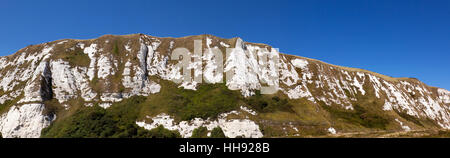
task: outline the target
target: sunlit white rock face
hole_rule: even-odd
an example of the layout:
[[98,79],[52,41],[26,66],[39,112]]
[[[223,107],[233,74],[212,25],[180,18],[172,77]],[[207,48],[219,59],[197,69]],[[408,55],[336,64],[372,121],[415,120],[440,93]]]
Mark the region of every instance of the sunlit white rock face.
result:
[[241,94],[246,97],[254,95],[256,90],[262,90],[262,84],[267,84],[268,86],[279,87],[279,73],[278,71],[279,63],[277,59],[279,59],[279,53],[276,49],[264,47],[260,47],[246,44],[241,39],[237,39],[235,47],[227,56],[225,60],[225,70],[226,75],[232,75],[227,77],[227,85],[229,89],[234,90],[239,90],[243,93]]
[[[153,122],[149,124],[144,121],[138,121],[135,123],[139,126],[149,130],[162,126],[170,130],[175,130],[179,132],[183,138],[188,138],[192,136],[194,129],[201,127],[206,127],[209,132],[208,135],[210,135],[210,133],[214,128],[219,127],[222,129],[226,137],[233,138],[239,137],[250,138],[259,138],[264,137],[258,126],[254,121],[247,119],[227,119],[227,116],[231,114],[238,114],[241,112],[235,111],[231,111],[231,112],[220,114],[217,120],[209,120],[211,119],[204,120],[200,118],[196,118],[192,120],[188,121],[184,121],[177,123],[174,120],[171,116],[163,113],[151,118]],[[246,108],[241,107],[241,110],[247,113],[252,115],[256,115],[256,112]]]
[[[43,101],[55,99],[67,109],[71,109],[70,100],[82,100],[86,106],[92,106],[96,103],[102,107],[108,108],[115,102],[137,95],[146,96],[158,93],[161,89],[160,80],[184,80],[181,68],[176,66],[178,61],[171,60],[170,52],[181,45],[190,43],[191,41],[180,44],[178,40],[158,38],[144,35],[125,36],[123,44],[117,46],[121,51],[121,57],[107,49],[114,43],[109,40],[63,40],[27,47],[15,54],[7,57],[0,57],[0,106],[7,106],[0,123],[0,128],[4,137],[38,137],[41,129],[47,126],[50,120],[44,122],[38,125],[34,123],[30,124],[22,121],[37,120],[50,116],[36,115],[28,110],[18,110],[23,106],[27,107],[33,105],[38,111],[44,108]],[[418,118],[427,118],[434,121],[442,128],[450,129],[450,91],[438,88],[432,88],[419,81],[411,79],[395,79],[369,72],[360,70],[340,67],[309,59],[282,54],[277,50],[266,45],[247,43],[240,39],[232,39],[236,42],[227,41],[211,36],[201,36],[204,41],[200,56],[194,56],[201,61],[193,61],[189,66],[189,70],[193,70],[193,76],[200,76],[211,83],[220,83],[225,79],[227,87],[232,90],[239,90],[244,97],[250,97],[266,86],[277,87],[280,93],[284,93],[291,99],[303,99],[313,104],[323,103],[329,106],[337,106],[350,111],[354,109],[352,103],[360,98],[374,96],[384,105],[382,110],[389,111],[398,110]],[[90,60],[86,66],[75,65],[54,54],[61,53],[61,47],[68,50],[78,49]],[[234,131],[237,127],[256,133],[256,127],[251,121],[239,120],[228,120],[221,123],[224,130]],[[223,74],[214,73],[221,63],[214,60],[213,49],[225,50],[227,48],[235,48],[229,54],[223,53]],[[181,88],[196,90],[200,83],[193,80],[177,84]],[[226,132],[230,137],[242,134],[238,132]],[[259,134],[250,134],[245,137],[259,137]],[[275,59],[264,62],[265,58]],[[12,127],[20,127],[16,132]]]
[[44,108],[44,104],[25,104],[21,106],[12,106],[8,112],[0,116],[0,131],[3,137],[10,138],[18,137],[23,138],[35,138],[40,136],[41,130],[49,125],[54,118],[54,116],[46,116],[42,115]]
[[92,89],[89,85],[89,79],[87,75],[87,68],[73,67],[69,63],[62,60],[51,61],[51,70],[53,82],[53,91],[57,100],[61,103],[67,102],[69,99],[73,99],[78,97],[82,97],[86,101],[92,101],[97,95]]

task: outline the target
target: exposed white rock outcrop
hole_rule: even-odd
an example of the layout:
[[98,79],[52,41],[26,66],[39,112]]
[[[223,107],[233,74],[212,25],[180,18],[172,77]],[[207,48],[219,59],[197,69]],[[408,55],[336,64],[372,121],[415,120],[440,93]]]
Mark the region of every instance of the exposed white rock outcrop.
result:
[[270,52],[267,48],[263,48],[246,44],[239,38],[236,42],[235,48],[230,52],[226,55],[226,59],[224,71],[227,76],[227,80],[226,84],[230,90],[240,90],[245,97],[251,96],[255,94],[255,90],[261,90],[263,84],[275,87],[277,90],[279,86],[279,73],[278,68],[279,64],[279,52],[275,49],[271,48]]
[[55,60],[57,61],[52,61],[51,65],[51,69],[53,82],[53,91],[56,99],[61,103],[68,101],[70,99],[76,98],[80,96],[86,101],[93,101],[98,94],[94,92],[89,84],[88,76],[86,71],[88,71],[87,68],[73,67],[69,63],[62,60]]
[[405,125],[403,125],[405,124],[398,119],[395,119],[395,121],[399,123],[403,130],[408,131],[412,130],[411,129],[409,126]]
[[224,56],[216,57],[216,53],[212,52],[219,48],[217,46],[213,48],[211,48],[211,40],[213,39],[207,38],[207,49],[203,55],[202,59],[204,60],[206,64],[204,68],[203,73],[204,80],[208,83],[222,83],[223,81],[223,75],[224,74],[215,72],[218,70],[223,73],[223,62]]
[[84,50],[83,52],[89,56],[90,60],[89,68],[88,69],[87,76],[89,76],[89,80],[93,80],[95,76],[95,72],[97,59],[96,55],[98,50],[97,48],[97,44],[94,43],[92,44],[88,47],[84,48],[84,44],[82,43],[79,44],[79,46],[83,46],[81,47],[85,49]]
[[[24,98],[23,98],[17,103],[37,102],[41,102],[45,100],[49,100],[50,99],[52,94],[51,85],[51,73],[49,63],[48,61],[42,61],[36,69],[33,74],[33,76],[27,83],[24,89]],[[48,56],[45,56],[47,57],[42,60],[47,60]]]
[[328,128],[327,131],[331,134],[336,134],[337,133],[335,129],[332,127]]
[[0,116],[0,131],[3,137],[10,138],[18,137],[21,138],[35,138],[40,137],[41,130],[46,127],[50,125],[51,121],[56,117],[51,115],[51,117],[42,115],[44,108],[44,104],[25,104],[21,106],[12,106],[8,112]]
[[97,64],[98,70],[98,75],[97,73],[98,78],[102,79],[106,79],[107,77],[111,75],[115,75],[115,70],[113,69],[113,65],[111,59],[112,58],[107,55],[101,55],[99,59]]
[[[289,98],[294,99],[305,98],[313,102],[318,100],[323,102],[328,105],[337,105],[349,110],[353,110],[352,102],[358,100],[356,95],[367,95],[368,91],[365,86],[370,85],[376,98],[385,98],[383,109],[387,111],[394,110],[401,111],[418,118],[429,118],[436,121],[442,128],[450,128],[450,111],[447,104],[450,102],[449,91],[442,89],[438,89],[436,93],[430,88],[419,82],[415,82],[411,80],[395,81],[395,79],[386,79],[372,73],[345,69],[334,66],[327,66],[323,63],[319,63],[302,59],[293,59],[290,63],[300,71],[299,80],[295,83],[284,81],[280,82],[287,86],[281,89]],[[281,72],[284,74],[289,74],[287,66],[282,66]],[[311,94],[312,87],[320,94]],[[313,66],[317,71],[310,71]]]
[[436,91],[438,91],[439,98],[442,102],[442,103],[446,104],[450,104],[450,91],[444,89],[440,89],[440,88]]
[[307,69],[308,67],[308,61],[307,61],[303,59],[295,59],[290,62],[296,67],[302,69]]
[[137,55],[138,61],[139,59],[139,64],[133,66],[133,64],[130,60],[125,63],[125,67],[123,73],[122,83],[125,88],[130,89],[130,91],[123,94],[124,97],[126,98],[137,95],[141,95],[146,96],[156,93],[160,91],[161,86],[155,82],[148,79],[148,75],[149,75],[155,71],[149,71],[149,66],[148,62],[151,62],[153,55],[154,55],[153,48],[145,45],[145,43],[141,43],[140,49]]

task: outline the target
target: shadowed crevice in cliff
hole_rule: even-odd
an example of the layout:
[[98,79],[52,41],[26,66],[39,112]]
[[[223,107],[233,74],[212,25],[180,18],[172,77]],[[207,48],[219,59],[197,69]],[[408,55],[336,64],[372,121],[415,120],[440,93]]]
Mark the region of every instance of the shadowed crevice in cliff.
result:
[[53,99],[52,79],[52,75],[50,67],[50,63],[48,62],[46,62],[44,70],[40,80],[41,80],[40,90],[42,99],[44,102],[49,100]]

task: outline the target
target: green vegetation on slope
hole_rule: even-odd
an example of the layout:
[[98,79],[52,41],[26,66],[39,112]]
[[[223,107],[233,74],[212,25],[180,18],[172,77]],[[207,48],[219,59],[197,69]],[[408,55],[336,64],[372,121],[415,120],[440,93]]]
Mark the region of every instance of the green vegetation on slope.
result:
[[289,103],[287,99],[281,99],[280,97],[276,96],[271,97],[270,95],[262,95],[261,96],[260,91],[256,91],[256,95],[252,96],[245,100],[248,105],[249,105],[258,112],[266,112],[264,113],[271,112],[280,111],[289,112],[293,112],[292,108],[291,110],[292,105],[290,104]]
[[364,107],[357,104],[354,105],[354,110],[351,111],[339,108],[326,105],[322,102],[320,103],[321,107],[327,111],[328,111],[331,116],[331,118],[336,120],[337,121],[343,121],[352,124],[358,124],[364,127],[369,128],[386,129],[386,127],[389,122],[389,120],[381,115],[373,111],[369,110],[368,110]]
[[179,112],[182,120],[190,120],[196,118],[201,118],[205,119],[210,118],[216,118],[219,114],[236,109],[238,107],[237,103],[238,97],[235,93],[228,89],[224,84],[220,84],[216,85],[208,84],[210,85],[203,85],[199,87],[197,91],[187,90],[182,90],[181,95],[185,99],[184,106],[180,107]]
[[92,107],[82,107],[71,116],[53,123],[53,124],[42,130],[42,137],[53,137],[76,138],[105,138],[109,137],[116,138],[143,138],[180,137],[179,133],[159,128],[149,131],[137,126],[135,122],[136,122],[138,114],[146,99],[145,97],[133,97],[114,105],[107,109],[104,109],[96,105]]
[[199,127],[193,130],[193,133],[191,138],[207,138],[208,136],[207,137],[208,132],[207,128],[203,126],[202,126],[200,127]]
[[[258,123],[265,137],[283,137],[287,135],[309,136],[326,135],[326,129],[331,126],[342,132],[379,130],[389,130],[399,128],[392,116],[381,110],[382,102],[377,102],[372,95],[359,96],[358,100],[352,103],[354,110],[346,110],[338,105],[329,106],[320,101],[320,105],[316,105],[304,99],[289,100],[286,96],[280,93],[272,95],[263,95],[259,93],[249,98],[242,97],[239,91],[231,91],[223,84],[202,84],[198,86],[196,91],[180,88],[174,83],[153,77],[149,78],[161,84],[161,91],[146,97],[133,97],[114,104],[106,110],[98,107],[84,107],[81,102],[73,102],[80,107],[68,110],[72,113],[65,115],[56,112],[58,118],[51,126],[43,130],[43,137],[158,137],[180,137],[177,132],[167,130],[162,127],[149,131],[137,126],[135,122],[139,120],[151,121],[145,116],[155,116],[162,113],[168,114],[174,117],[175,122],[188,121],[194,118],[215,119],[219,114],[239,109],[240,105],[247,106],[258,112],[258,116],[250,116],[252,120]],[[193,137],[203,138],[207,136],[208,131],[203,127],[194,130]],[[211,137],[225,138],[222,129],[218,128],[211,131]],[[294,126],[299,129],[294,131],[293,127],[286,128],[287,124]],[[65,111],[57,108],[48,112],[58,111]],[[231,116],[239,118],[243,116]]]
[[70,63],[70,65],[85,67],[88,67],[90,63],[90,59],[88,55],[82,52],[84,51],[81,48],[75,47],[74,50],[70,50],[65,52],[56,53],[54,57],[52,58],[58,59],[62,59]]
[[165,128],[163,128],[165,127],[161,125],[151,130],[147,132],[146,131],[147,135],[144,137],[151,138],[181,138],[181,136],[178,131],[172,131]]
[[218,127],[214,128],[211,132],[211,136],[209,137],[214,138],[226,138],[226,137],[223,131],[220,127]]
[[239,92],[230,90],[223,84],[204,84],[199,86],[196,91],[177,88],[175,84],[172,84],[167,81],[161,81],[162,87],[160,92],[149,96],[149,100],[151,100],[142,112],[153,115],[155,115],[162,113],[167,113],[175,117],[176,121],[187,120],[198,118],[206,119],[210,118],[215,119],[220,113],[228,112],[239,108],[238,104],[240,99]]
[[114,55],[119,55],[119,50],[118,41],[115,41],[113,47],[112,51]]
[[226,137],[224,133],[220,127],[218,127],[214,128],[211,132],[211,135],[208,137],[208,129],[206,127],[202,126],[195,129],[194,130],[192,135],[191,138],[227,138]]
[[431,134],[429,134],[421,137],[424,138],[450,138],[450,130],[440,130],[436,132],[427,132]]
[[[176,131],[170,131],[158,128],[150,131],[144,129],[137,126],[135,122],[146,116],[151,114],[149,111],[159,114],[159,112],[166,112],[177,118],[184,120],[190,120],[194,118],[215,118],[221,113],[237,109],[239,99],[237,93],[229,90],[223,85],[200,85],[197,91],[188,90],[177,88],[166,89],[159,93],[148,96],[150,97],[135,96],[113,104],[109,109],[104,109],[96,105],[89,107],[80,106],[75,112],[66,117],[58,119],[42,131],[42,137],[83,137],[94,138],[98,137],[102,138],[107,137],[121,138],[140,137],[181,137]],[[54,109],[49,113],[54,113],[54,111],[63,111],[60,109]],[[58,104],[55,102],[47,102],[47,104]],[[48,107],[54,107],[54,105],[48,105]]]
[[394,110],[396,114],[397,114],[401,117],[408,121],[413,123],[419,126],[424,127],[428,129],[432,129],[439,126],[436,122],[428,118],[418,118],[410,115],[405,111]]

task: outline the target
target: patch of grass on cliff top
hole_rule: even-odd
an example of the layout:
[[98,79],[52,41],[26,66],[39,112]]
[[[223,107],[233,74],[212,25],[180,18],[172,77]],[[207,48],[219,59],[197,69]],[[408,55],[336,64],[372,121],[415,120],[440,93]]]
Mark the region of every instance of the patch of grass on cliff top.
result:
[[57,53],[52,57],[56,59],[61,59],[65,61],[69,62],[69,64],[73,66],[88,67],[90,63],[90,59],[88,55],[83,53],[83,51],[81,48],[75,47],[74,50],[71,50],[64,52]]

